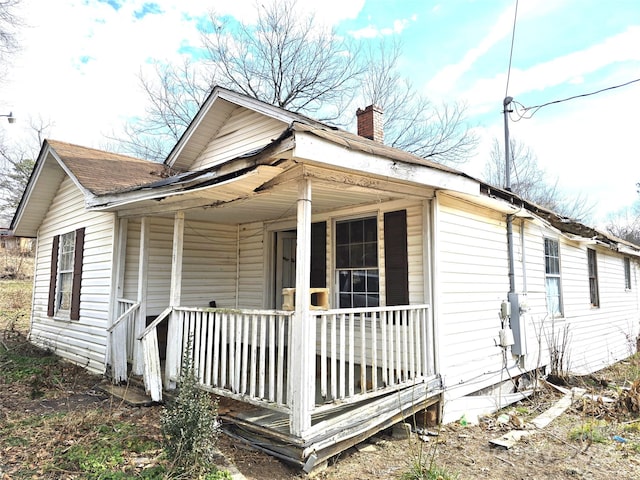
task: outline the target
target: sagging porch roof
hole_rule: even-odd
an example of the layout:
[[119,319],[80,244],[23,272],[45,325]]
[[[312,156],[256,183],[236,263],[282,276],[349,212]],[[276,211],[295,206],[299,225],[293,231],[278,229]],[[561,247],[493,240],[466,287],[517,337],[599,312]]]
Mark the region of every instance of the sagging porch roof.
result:
[[217,221],[244,222],[280,218],[292,209],[297,197],[296,180],[303,177],[314,178],[314,212],[402,198],[431,198],[435,189],[447,188],[474,195],[479,195],[479,183],[461,172],[349,133],[294,121],[278,138],[262,148],[219,165],[193,172],[187,172],[111,195],[96,196],[87,203],[88,207],[99,210],[118,211],[121,216],[130,216],[166,213],[183,209],[193,218],[215,208]]

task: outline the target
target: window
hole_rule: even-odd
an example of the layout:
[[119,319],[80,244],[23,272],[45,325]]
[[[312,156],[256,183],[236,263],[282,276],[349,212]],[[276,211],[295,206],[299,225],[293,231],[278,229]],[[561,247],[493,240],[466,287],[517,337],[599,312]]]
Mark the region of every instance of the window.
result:
[[80,292],[84,243],[84,227],[75,231],[55,236],[52,243],[51,268],[47,316],[53,316],[59,314],[67,316],[72,320],[79,320]]
[[376,217],[338,222],[336,224],[336,269],[339,293],[339,308],[371,307],[379,306],[379,283],[377,221]]
[[562,302],[560,276],[560,269],[559,246],[558,241],[548,238],[544,238],[545,269],[546,297],[547,303],[547,309],[548,313],[554,316],[562,316]]
[[596,251],[593,249],[587,249],[588,259],[589,291],[590,289],[590,302],[593,307],[599,307],[600,303],[599,301],[598,284],[597,264],[596,257]]
[[630,260],[627,256],[623,259],[624,261],[624,269],[625,285],[625,289],[627,290],[631,290],[631,271]]
[[75,233],[71,232],[60,236],[59,255],[59,267],[57,285],[56,310],[70,310],[72,289],[74,252],[75,244]]

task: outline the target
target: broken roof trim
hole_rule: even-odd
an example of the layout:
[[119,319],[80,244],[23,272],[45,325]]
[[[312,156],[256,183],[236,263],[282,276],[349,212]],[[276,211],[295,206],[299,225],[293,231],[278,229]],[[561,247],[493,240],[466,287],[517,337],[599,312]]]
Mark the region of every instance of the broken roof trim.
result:
[[583,243],[598,244],[618,252],[640,257],[640,246],[632,243],[568,217],[556,213],[549,209],[536,204],[521,197],[515,193],[482,182],[481,192],[487,196],[500,199],[514,206],[519,206],[538,218],[570,240]]
[[269,165],[273,156],[293,148],[291,129],[286,129],[278,138],[267,145],[250,153],[242,155],[226,162],[197,171],[185,172],[148,184],[141,185],[123,192],[119,192],[109,195],[95,196],[86,204],[88,208],[98,210],[114,209],[118,207],[138,202],[156,199],[196,191],[203,188],[213,187],[246,175],[256,170],[260,165]]

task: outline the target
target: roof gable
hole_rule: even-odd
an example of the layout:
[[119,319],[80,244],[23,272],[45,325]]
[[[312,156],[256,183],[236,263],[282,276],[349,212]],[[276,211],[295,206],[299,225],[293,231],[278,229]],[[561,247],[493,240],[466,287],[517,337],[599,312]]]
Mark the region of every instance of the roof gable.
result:
[[[189,170],[202,167],[202,163],[197,159],[217,137],[226,136],[231,132],[237,132],[240,125],[228,127],[224,130],[228,122],[233,123],[234,119],[248,114],[247,110],[253,112],[254,123],[258,115],[273,121],[264,123],[270,125],[262,132],[262,145],[249,142],[244,145],[238,144],[235,149],[229,150],[234,154],[227,159],[246,154],[260,147],[264,147],[269,141],[277,137],[276,130],[283,131],[295,121],[301,122],[320,127],[325,125],[313,119],[269,104],[248,96],[231,91],[221,87],[215,87],[175,146],[169,154],[164,163],[170,167],[182,170]],[[244,123],[241,127],[251,126]]]

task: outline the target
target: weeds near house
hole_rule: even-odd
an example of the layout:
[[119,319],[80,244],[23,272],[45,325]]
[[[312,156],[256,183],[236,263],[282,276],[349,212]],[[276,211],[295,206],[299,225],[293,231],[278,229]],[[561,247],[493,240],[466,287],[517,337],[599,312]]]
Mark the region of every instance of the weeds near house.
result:
[[607,443],[609,440],[607,432],[608,427],[608,423],[604,421],[598,421],[590,420],[570,430],[569,435],[569,439],[575,441],[587,441],[593,443]]
[[216,477],[212,475],[225,475],[218,472],[214,464],[215,444],[218,432],[217,405],[208,393],[198,388],[191,357],[191,342],[190,340],[182,362],[179,390],[177,397],[163,410],[161,420],[161,430],[164,440],[163,445],[168,458],[173,461],[173,466],[177,475],[188,474],[193,478],[224,479],[224,476]]
[[552,319],[552,326],[550,334],[547,339],[550,357],[550,377],[554,377],[563,384],[568,375],[570,363],[568,347],[570,339],[569,325],[564,325],[562,329],[557,332],[555,328],[555,319]]
[[[409,463],[409,467],[400,476],[400,480],[456,480],[458,475],[450,472],[445,468],[437,465],[436,461],[436,457],[438,446],[437,440],[429,443],[427,448],[424,442],[416,439],[410,435],[408,439],[410,449],[413,457]],[[438,423],[438,437],[441,431],[442,424]],[[414,430],[418,430],[417,425],[414,424]],[[424,424],[423,428],[427,427]]]

